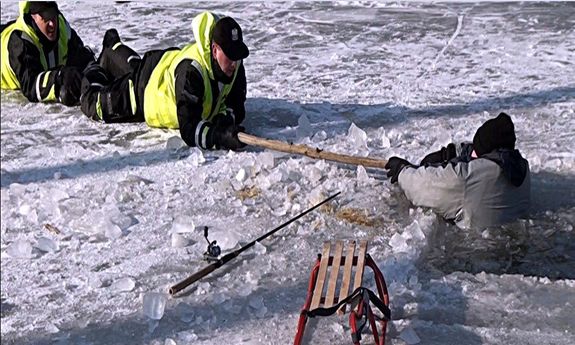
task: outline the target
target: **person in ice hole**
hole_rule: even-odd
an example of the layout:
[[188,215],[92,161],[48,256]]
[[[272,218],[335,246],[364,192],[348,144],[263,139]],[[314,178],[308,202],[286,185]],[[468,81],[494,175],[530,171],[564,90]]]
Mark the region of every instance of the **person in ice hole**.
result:
[[515,147],[516,138],[514,125],[510,116],[501,112],[496,118],[489,119],[476,131],[472,143],[464,143],[457,145],[452,143],[438,151],[428,154],[417,166],[400,157],[391,157],[385,167],[392,183],[397,183],[412,204],[433,209],[439,215],[463,228],[481,228],[502,225],[527,216],[530,204],[530,173],[529,164]]

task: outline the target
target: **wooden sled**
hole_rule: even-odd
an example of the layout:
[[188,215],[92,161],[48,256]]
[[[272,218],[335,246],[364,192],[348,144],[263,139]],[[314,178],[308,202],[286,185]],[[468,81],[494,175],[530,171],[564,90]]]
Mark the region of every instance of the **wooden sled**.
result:
[[[341,315],[346,312],[346,306],[350,304],[349,313],[349,321],[351,328],[353,344],[360,344],[362,328],[369,322],[376,345],[384,345],[387,323],[391,317],[389,307],[389,296],[383,275],[367,251],[367,241],[361,241],[357,249],[355,240],[344,245],[344,241],[336,241],[334,246],[329,242],[325,242],[311,273],[306,301],[300,314],[297,331],[294,342],[295,345],[301,344],[308,318],[318,316],[327,316],[337,313]],[[372,269],[378,292],[378,296],[363,286],[363,273],[366,265]],[[372,305],[381,311],[383,317],[376,316],[373,312]],[[381,329],[379,334],[375,318],[379,319]],[[340,269],[343,265],[343,271],[340,275]]]

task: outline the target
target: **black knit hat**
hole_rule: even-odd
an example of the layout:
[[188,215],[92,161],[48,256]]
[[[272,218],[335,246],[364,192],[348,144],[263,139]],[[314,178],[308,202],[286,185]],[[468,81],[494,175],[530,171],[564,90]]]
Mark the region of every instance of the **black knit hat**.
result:
[[516,138],[514,130],[514,125],[509,115],[502,112],[496,118],[486,121],[476,132],[473,139],[473,148],[478,156],[488,153],[499,148],[514,149]]
[[57,3],[53,1],[29,1],[29,14],[39,14],[43,17],[53,18],[57,15],[59,11]]
[[235,61],[244,59],[249,55],[249,51],[243,40],[243,36],[241,28],[237,22],[232,17],[224,17],[218,20],[213,30],[212,36],[212,40],[220,46],[225,54],[228,58]]

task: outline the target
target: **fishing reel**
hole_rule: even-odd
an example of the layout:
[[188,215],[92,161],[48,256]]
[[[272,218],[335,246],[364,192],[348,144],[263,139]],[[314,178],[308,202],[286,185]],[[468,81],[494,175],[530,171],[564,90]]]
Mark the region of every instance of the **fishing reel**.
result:
[[217,245],[217,241],[210,241],[208,238],[208,228],[206,225],[204,228],[204,236],[207,242],[208,242],[208,246],[206,251],[203,255],[205,260],[209,262],[219,260],[219,256],[221,253],[221,248]]

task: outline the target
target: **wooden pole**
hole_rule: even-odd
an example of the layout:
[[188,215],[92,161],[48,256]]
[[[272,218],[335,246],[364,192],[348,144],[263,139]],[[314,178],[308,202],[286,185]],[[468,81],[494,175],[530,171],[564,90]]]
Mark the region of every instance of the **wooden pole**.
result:
[[380,168],[383,170],[388,160],[364,157],[360,157],[342,154],[325,151],[318,148],[313,148],[306,145],[289,143],[280,141],[261,138],[241,132],[239,132],[238,137],[241,142],[250,145],[257,146],[277,151],[289,153],[293,153],[302,155],[317,159],[321,159],[355,165],[360,165],[367,167]]

